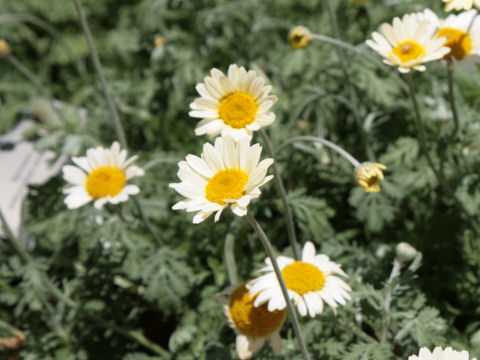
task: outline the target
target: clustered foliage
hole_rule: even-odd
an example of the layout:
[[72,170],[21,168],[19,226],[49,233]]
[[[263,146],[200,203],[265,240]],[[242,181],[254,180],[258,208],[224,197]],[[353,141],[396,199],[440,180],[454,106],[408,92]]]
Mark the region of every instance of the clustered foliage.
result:
[[[234,336],[213,296],[229,284],[223,250],[226,239],[233,242],[239,281],[252,278],[265,257],[263,248],[246,221],[226,211],[215,225],[211,218],[199,225],[191,225],[191,215],[169,210],[178,197],[167,185],[176,180],[177,163],[188,153],[198,153],[204,140],[193,135],[197,120],[188,117],[188,105],[196,95],[195,87],[213,66],[225,71],[231,62],[246,66],[267,78],[279,100],[273,109],[278,118],[267,130],[276,148],[291,136],[310,135],[324,137],[342,146],[360,160],[377,161],[388,166],[380,193],[366,193],[356,187],[350,163],[324,147],[299,142],[282,149],[276,159],[284,179],[300,243],[311,241],[348,273],[353,299],[335,315],[329,309],[315,319],[302,321],[307,346],[314,359],[405,359],[421,346],[451,346],[480,357],[480,244],[476,230],[480,200],[480,133],[478,109],[480,105],[480,77],[457,67],[454,72],[457,107],[460,113],[460,130],[453,144],[444,143],[453,126],[447,94],[446,69],[440,64],[430,64],[427,72],[413,75],[431,154],[436,163],[442,163],[447,182],[467,212],[458,211],[458,205],[438,183],[419,147],[413,112],[404,79],[393,69],[315,39],[306,50],[293,50],[286,40],[290,28],[301,23],[313,32],[333,37],[326,2],[305,0],[145,0],[139,1],[83,0],[84,6],[107,79],[128,137],[131,153],[136,153],[147,175],[135,181],[142,191],[137,200],[157,236],[153,237],[132,201],[100,211],[89,205],[70,212],[65,208],[60,174],[43,186],[32,187],[22,209],[22,226],[19,239],[31,258],[27,262],[4,241],[0,241],[0,338],[12,337],[16,328],[25,333],[26,341],[17,349],[0,349],[0,358],[32,360],[108,359],[115,360],[200,359],[234,359]],[[73,2],[61,0],[27,0],[0,2],[0,38],[6,39],[15,57],[41,80],[42,91],[4,59],[0,59],[0,100],[2,111],[0,132],[6,132],[22,118],[34,118],[37,125],[27,134],[39,149],[53,149],[58,155],[81,156],[88,147],[111,144],[116,139],[108,108],[89,58],[89,52]],[[428,7],[442,13],[441,1],[335,1],[342,39],[373,56],[363,43],[379,25],[399,15]],[[264,227],[278,252],[290,256],[282,205],[272,183],[262,187],[262,197],[249,207]],[[408,241],[422,254],[404,268],[392,284],[387,283],[398,242]],[[284,347],[280,359],[301,359],[290,325],[283,328]],[[391,310],[385,312],[385,297],[392,286]],[[256,358],[273,359],[270,349],[266,346]],[[164,37],[165,45],[155,48],[155,35]],[[57,297],[52,295],[51,286],[61,289]],[[51,98],[59,101],[52,111]],[[342,64],[341,51],[348,55]]]

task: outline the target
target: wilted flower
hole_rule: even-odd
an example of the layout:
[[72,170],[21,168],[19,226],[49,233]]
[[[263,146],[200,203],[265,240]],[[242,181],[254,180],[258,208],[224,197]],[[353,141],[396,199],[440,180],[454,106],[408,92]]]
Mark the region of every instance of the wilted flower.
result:
[[427,68],[422,64],[434,60],[440,59],[451,50],[447,47],[443,47],[447,38],[436,38],[436,29],[430,26],[427,20],[420,21],[417,14],[405,14],[402,19],[395,17],[392,25],[385,23],[380,26],[380,33],[375,31],[372,35],[373,40],[367,40],[366,44],[386,59],[382,61],[390,66],[397,66],[399,71],[403,73],[409,72],[412,68],[416,70],[423,71]]
[[289,42],[292,47],[298,49],[302,49],[308,46],[312,39],[312,35],[309,29],[303,26],[296,26],[289,32],[288,39]]
[[184,209],[189,212],[198,212],[193,219],[193,223],[199,223],[203,221],[215,211],[215,221],[218,221],[224,208],[230,205],[234,213],[239,216],[244,216],[247,212],[247,207],[252,199],[259,197],[261,193],[259,187],[271,180],[274,176],[266,176],[267,169],[273,163],[273,159],[268,158],[259,162],[262,148],[258,143],[250,147],[250,139],[245,137],[235,142],[230,136],[217,138],[213,147],[210,143],[204,144],[203,151],[201,158],[193,155],[188,155],[185,161],[179,162],[179,170],[177,174],[182,182],[168,185],[187,198],[173,205],[174,210]]
[[64,199],[67,207],[71,209],[77,208],[93,200],[96,208],[101,209],[105,203],[110,203],[115,204],[128,200],[129,195],[137,194],[140,190],[137,185],[127,184],[127,181],[134,177],[144,175],[144,170],[131,164],[136,160],[137,156],[133,156],[127,160],[127,150],[120,150],[120,146],[118,142],[114,142],[110,148],[96,147],[98,148],[87,149],[87,157],[73,157],[72,161],[78,166],[66,165],[62,168],[64,179],[69,183],[63,192],[69,195]]
[[277,97],[270,94],[271,86],[265,84],[265,80],[257,75],[255,71],[245,69],[234,64],[229,66],[227,75],[215,68],[211,70],[211,77],[206,77],[203,83],[197,84],[196,89],[201,96],[197,98],[190,105],[190,116],[202,119],[198,124],[195,130],[196,135],[205,135],[216,136],[220,134],[232,136],[237,141],[244,136],[252,137],[252,132],[271,124],[275,119],[275,114],[269,110],[277,102]]
[[450,11],[453,9],[458,11],[461,10],[470,10],[472,7],[472,5],[480,9],[480,0],[441,0],[446,3],[445,7],[445,11]]
[[[441,347],[435,347],[432,353],[427,347],[422,347],[419,352],[419,355],[413,355],[409,356],[408,360],[469,360],[469,351],[463,350],[460,352],[454,350],[450,347],[445,348],[443,351]],[[471,360],[477,360],[472,358]]]
[[386,170],[388,168],[386,166],[379,163],[371,162],[362,162],[355,170],[355,176],[358,186],[363,190],[367,192],[380,192],[380,187],[379,180],[383,180],[384,178],[382,170]]
[[451,14],[445,19],[439,19],[435,13],[429,9],[425,9],[424,11],[418,14],[419,18],[428,20],[433,27],[439,30],[437,37],[444,37],[448,40],[443,44],[452,50],[443,57],[446,59],[452,59],[470,64],[479,61],[480,49],[480,17],[477,17],[477,11],[473,9],[458,15]]
[[224,313],[228,320],[230,326],[237,332],[236,343],[236,350],[240,359],[249,359],[252,355],[261,350],[266,340],[270,341],[274,354],[277,355],[281,352],[282,341],[279,333],[286,316],[286,310],[269,311],[266,304],[258,307],[254,306],[254,301],[257,296],[251,296],[244,284],[237,286],[231,286],[216,296],[221,305]]
[[[323,254],[315,254],[315,248],[312,242],[307,242],[303,249],[301,262],[294,259],[280,255],[277,260],[288,291],[289,296],[301,315],[313,317],[323,312],[323,302],[327,303],[335,312],[338,304],[345,305],[350,296],[351,287],[335,274],[346,276],[339,265],[329,260],[329,257]],[[268,311],[281,310],[286,309],[286,302],[275,274],[270,260],[268,257],[264,262],[268,265],[259,271],[267,273],[247,283],[250,294],[257,294],[254,303],[255,307],[268,303]]]
[[10,47],[6,41],[2,39],[0,39],[0,57],[4,57],[10,54]]

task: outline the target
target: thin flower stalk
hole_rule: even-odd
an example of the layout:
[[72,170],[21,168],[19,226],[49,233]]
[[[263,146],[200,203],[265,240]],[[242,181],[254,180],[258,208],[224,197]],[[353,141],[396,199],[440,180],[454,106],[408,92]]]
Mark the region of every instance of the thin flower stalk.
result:
[[[274,178],[273,178],[280,196],[283,204],[287,227],[287,231],[290,244],[292,248],[295,259],[300,259],[300,254],[294,226],[293,216],[288,202],[287,196],[285,188],[275,160],[273,163]],[[261,128],[259,132],[264,142],[265,148],[268,154],[271,158],[275,159],[274,152],[270,141],[266,133]]]
[[454,141],[456,136],[459,129],[459,119],[457,110],[456,106],[454,90],[454,82],[453,78],[454,64],[452,60],[448,60],[447,63],[447,76],[448,82],[449,100],[453,117],[454,123],[454,128],[448,142],[452,143]]
[[[343,49],[336,47],[337,54],[340,60],[340,64],[349,95],[350,101],[351,101],[354,119],[360,135],[360,140],[365,151],[366,157],[373,159],[374,155],[369,143],[367,140],[367,135],[362,125],[358,108],[358,100],[356,92],[351,82],[346,63],[346,57]],[[341,41],[341,37],[336,16],[331,0],[327,0],[326,2],[333,32],[335,38]]]
[[390,322],[390,312],[392,297],[394,286],[394,280],[400,275],[400,271],[402,263],[399,259],[395,258],[393,264],[391,272],[386,284],[386,291],[384,301],[384,321],[382,330],[381,335],[381,341],[382,343],[386,342],[387,338],[388,330]]
[[225,238],[224,251],[224,257],[227,270],[227,274],[231,285],[239,283],[236,264],[234,247],[235,245],[235,239],[234,230],[238,223],[238,217],[230,224],[230,230],[227,234]]
[[280,285],[284,298],[287,304],[287,307],[296,337],[304,360],[311,360],[301,331],[299,322],[293,305],[288,295],[288,291],[277,262],[273,248],[267,236],[257,221],[249,211],[246,215],[247,220],[250,224],[260,239],[271,262],[278,281]]

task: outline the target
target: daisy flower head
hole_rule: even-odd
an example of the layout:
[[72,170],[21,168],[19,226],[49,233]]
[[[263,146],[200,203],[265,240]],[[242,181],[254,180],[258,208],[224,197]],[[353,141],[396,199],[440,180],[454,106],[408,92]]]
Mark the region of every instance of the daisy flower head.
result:
[[419,18],[428,20],[432,26],[438,29],[437,37],[443,37],[446,39],[444,46],[449,47],[451,51],[443,57],[447,60],[451,59],[458,62],[462,62],[468,68],[473,69],[473,63],[479,61],[480,49],[480,17],[477,16],[477,11],[474,9],[456,15],[452,14],[445,19],[440,19],[434,12],[429,9],[425,9],[424,11],[418,14]]
[[445,6],[445,11],[450,12],[452,9],[457,11],[462,10],[470,10],[472,7],[472,5],[479,9],[480,9],[480,0],[441,0],[446,3]]
[[399,71],[403,73],[408,73],[412,68],[419,71],[424,71],[426,68],[423,64],[430,61],[440,59],[451,50],[444,46],[446,38],[436,38],[436,29],[429,25],[427,20],[420,21],[418,14],[405,14],[402,19],[397,17],[393,19],[393,26],[386,23],[382,24],[380,28],[380,32],[374,32],[372,35],[373,40],[368,39],[365,43],[384,58],[383,62],[392,66],[397,66]]
[[355,175],[356,181],[359,187],[366,192],[380,192],[380,187],[379,180],[383,180],[384,176],[382,171],[388,168],[384,165],[379,163],[371,162],[364,162],[356,167],[354,175]]
[[193,155],[187,155],[186,160],[179,163],[179,170],[177,174],[181,181],[180,183],[173,183],[168,185],[186,198],[173,206],[173,210],[185,210],[189,212],[197,212],[193,219],[193,223],[198,224],[215,212],[215,221],[218,221],[223,210],[230,205],[234,214],[241,216],[246,215],[248,206],[251,200],[258,197],[261,193],[259,187],[272,179],[272,175],[266,176],[267,170],[274,160],[269,158],[259,161],[262,149],[259,144],[250,145],[250,138],[244,137],[237,142],[230,136],[216,138],[214,145],[207,143],[203,145],[203,152],[200,157]]
[[244,136],[251,137],[253,132],[272,123],[275,119],[275,114],[269,110],[277,102],[277,97],[270,94],[272,87],[265,84],[265,80],[253,70],[248,71],[243,67],[233,64],[229,66],[227,75],[214,67],[211,71],[211,76],[207,76],[203,83],[197,84],[196,89],[201,97],[195,99],[190,105],[191,110],[189,116],[202,119],[198,124],[195,130],[196,135],[208,135],[214,137],[220,134],[224,136],[229,135],[237,141]]
[[282,341],[279,332],[285,320],[286,314],[286,309],[273,311],[269,311],[266,304],[258,307],[254,306],[255,296],[251,296],[245,285],[245,284],[231,286],[216,296],[228,321],[229,325],[234,329],[237,334],[236,341],[236,350],[240,359],[248,359],[262,348],[266,340],[270,341],[274,354],[277,355],[281,352]]
[[[432,353],[427,347],[422,347],[419,351],[419,355],[413,355],[409,356],[408,360],[469,360],[469,351],[463,350],[460,352],[454,350],[450,347],[443,349],[443,351],[441,347],[435,347]],[[472,358],[471,360],[477,360]]]
[[[347,276],[337,263],[330,261],[329,257],[323,254],[315,254],[315,248],[312,242],[307,242],[303,249],[301,261],[280,255],[277,260],[291,300],[302,316],[308,315],[312,318],[323,312],[323,302],[327,303],[335,313],[338,304],[345,305],[350,296],[351,287],[336,275]],[[282,310],[286,308],[286,302],[283,296],[280,285],[276,277],[270,259],[265,260],[267,266],[261,269],[260,272],[267,273],[247,283],[250,294],[257,294],[253,305],[258,306],[268,304],[268,311]]]
[[121,150],[119,142],[114,142],[110,148],[99,147],[88,149],[85,157],[73,157],[72,160],[75,165],[65,165],[62,169],[64,178],[69,184],[64,188],[63,192],[67,195],[64,201],[69,209],[72,209],[80,207],[93,200],[95,208],[100,209],[107,203],[116,204],[128,200],[129,195],[133,195],[138,194],[140,190],[137,185],[127,183],[131,178],[144,175],[144,170],[132,164],[138,156],[133,156],[127,159],[127,150]]

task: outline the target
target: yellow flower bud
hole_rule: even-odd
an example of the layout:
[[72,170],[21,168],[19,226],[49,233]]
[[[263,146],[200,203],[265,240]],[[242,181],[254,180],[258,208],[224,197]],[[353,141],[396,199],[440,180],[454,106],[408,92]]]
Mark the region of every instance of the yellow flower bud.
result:
[[10,54],[10,48],[8,44],[5,40],[1,39],[0,40],[0,57],[4,57]]
[[355,173],[356,180],[359,187],[363,190],[367,192],[380,192],[380,186],[378,180],[383,180],[384,178],[382,170],[386,170],[388,168],[386,166],[378,163],[370,162],[363,162],[356,168]]
[[312,39],[312,35],[308,28],[307,28],[303,26],[295,26],[290,32],[288,36],[288,40],[290,44],[293,48],[300,49],[307,47]]

